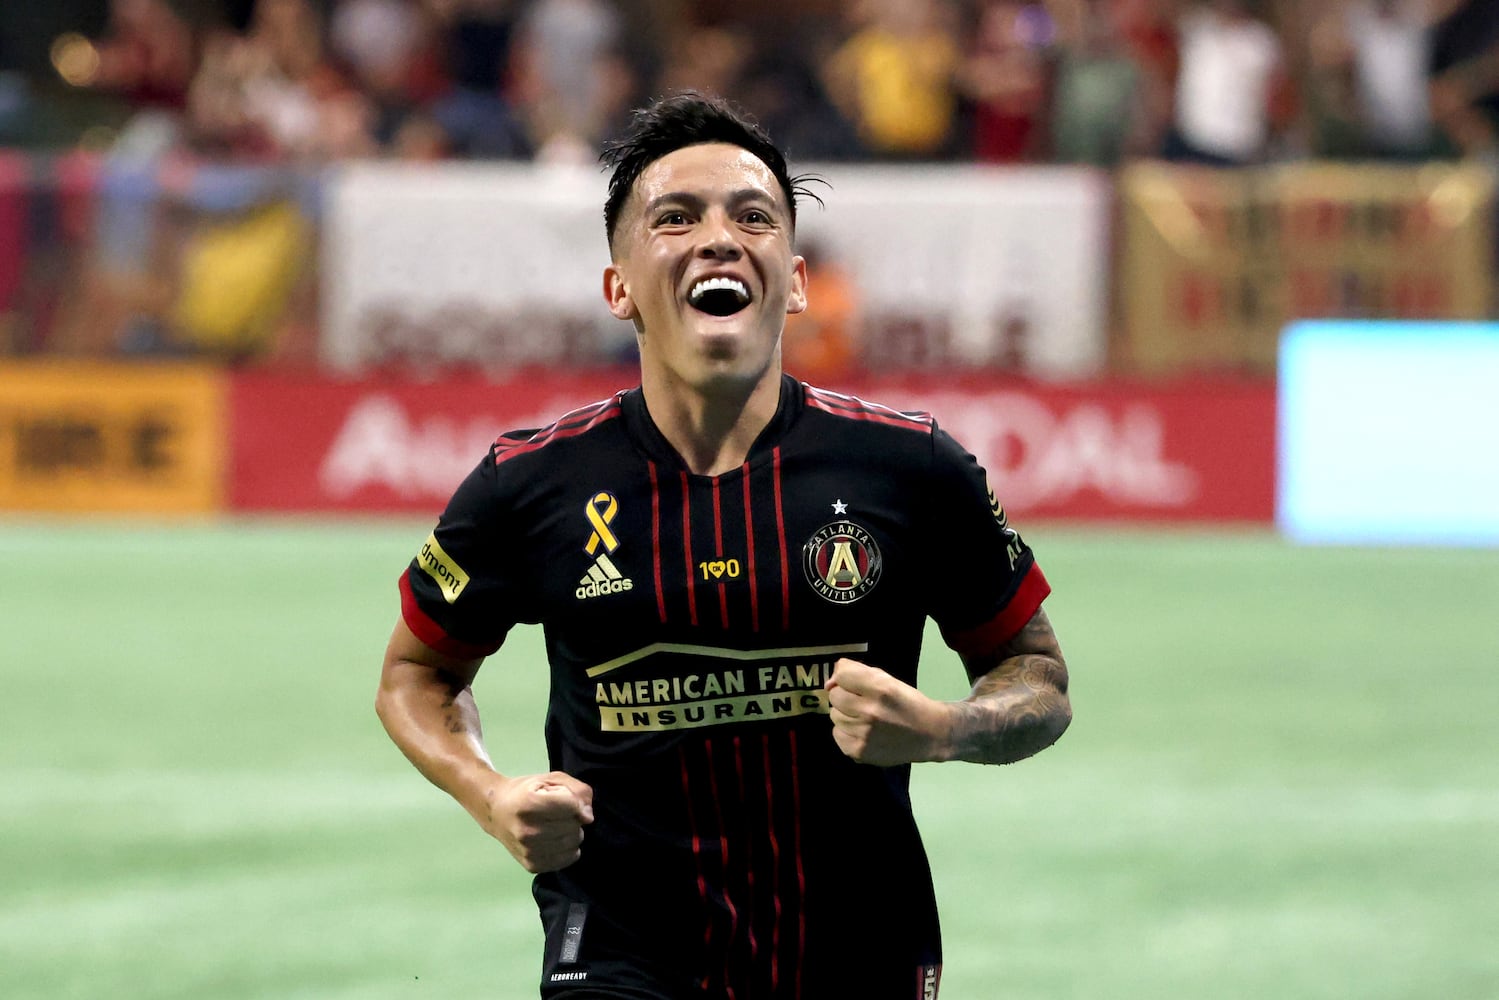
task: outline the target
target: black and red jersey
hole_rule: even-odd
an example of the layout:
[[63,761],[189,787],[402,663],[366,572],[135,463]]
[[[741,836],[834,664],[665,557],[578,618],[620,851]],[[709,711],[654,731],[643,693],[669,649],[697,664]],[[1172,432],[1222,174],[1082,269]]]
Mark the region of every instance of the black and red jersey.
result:
[[401,581],[405,622],[428,646],[463,658],[490,654],[517,622],[543,625],[552,684],[545,732],[551,765],[593,786],[595,815],[578,863],[534,881],[547,938],[542,995],[582,984],[622,996],[911,1000],[933,995],[942,959],[930,872],[909,804],[909,767],[883,768],[853,763],[834,745],[823,686],[837,659],[848,655],[914,684],[927,617],[959,653],[982,656],[1016,635],[1050,591],[1029,549],[1010,525],[980,466],[927,415],[901,412],[783,378],[779,409],[740,468],[714,477],[691,474],[651,421],[639,388],[572,412],[545,429],[504,435],[459,489]]

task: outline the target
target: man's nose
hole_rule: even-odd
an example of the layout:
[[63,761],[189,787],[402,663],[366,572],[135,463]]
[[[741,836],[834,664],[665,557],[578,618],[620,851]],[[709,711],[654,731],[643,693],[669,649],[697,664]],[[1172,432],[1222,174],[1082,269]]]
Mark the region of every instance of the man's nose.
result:
[[734,260],[739,258],[743,252],[731,220],[726,213],[715,211],[708,213],[704,218],[699,247],[699,255],[710,258]]

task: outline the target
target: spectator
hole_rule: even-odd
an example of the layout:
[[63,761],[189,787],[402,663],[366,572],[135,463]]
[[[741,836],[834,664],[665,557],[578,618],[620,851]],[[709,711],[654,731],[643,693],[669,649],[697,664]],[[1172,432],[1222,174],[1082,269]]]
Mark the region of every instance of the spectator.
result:
[[426,109],[443,134],[445,146],[453,156],[489,159],[528,159],[535,153],[523,120],[504,92],[509,80],[511,54],[518,12],[512,0],[421,0],[445,40],[446,74],[452,85]]
[[527,124],[539,159],[593,164],[604,135],[636,97],[632,71],[617,49],[622,24],[615,7],[600,0],[534,0],[521,19],[515,46],[511,86]]
[[1499,55],[1499,5],[1492,0],[1460,0],[1435,26],[1432,42],[1431,95],[1433,113],[1438,124],[1464,155],[1499,162]]
[[1179,27],[1181,66],[1176,88],[1174,127],[1167,140],[1165,153],[1169,159],[1218,165],[1240,165],[1261,162],[1270,155],[1274,142],[1291,120],[1291,91],[1284,50],[1277,34],[1261,16],[1254,0],[1198,0],[1183,14]]
[[827,91],[843,115],[853,123],[870,154],[888,158],[932,158],[950,155],[958,102],[954,83],[959,66],[959,49],[953,37],[953,7],[945,0],[868,0],[853,12],[861,24],[832,55],[825,69]]
[[778,136],[791,157],[798,161],[840,161],[861,159],[865,156],[864,148],[855,130],[832,103],[819,77],[806,60],[782,53],[764,54],[746,70],[740,92],[743,104],[771,134]]
[[1165,8],[1166,0],[1109,0],[1109,8],[1123,38],[1124,45],[1141,69],[1142,96],[1147,120],[1145,130],[1151,149],[1159,149],[1171,127],[1175,106],[1175,86],[1180,67],[1180,54],[1175,25]]
[[1430,59],[1430,35],[1425,3],[1420,0],[1349,0],[1346,6],[1327,11],[1314,27],[1311,42],[1311,96],[1321,135],[1317,150],[1325,155],[1414,160],[1430,157],[1435,151],[1429,102],[1427,73]]
[[666,60],[657,79],[658,88],[663,94],[691,89],[737,100],[745,74],[755,55],[755,45],[748,32],[732,23],[704,25],[691,31],[676,32],[670,43]]
[[971,46],[965,58],[959,78],[961,89],[970,106],[970,155],[981,162],[1012,163],[1041,158],[1045,147],[1049,90],[1047,61],[1057,30],[1044,5],[1013,0],[986,0],[979,9]]
[[110,0],[108,33],[94,45],[96,59],[94,71],[85,82],[89,85],[122,94],[134,108],[156,108],[179,112],[185,107],[186,94],[195,70],[196,50],[191,26],[167,0]]
[[115,94],[128,106],[129,120],[114,141],[113,156],[144,162],[164,154],[180,141],[181,118],[199,58],[193,26],[166,0],[110,0],[106,33],[95,42],[76,35],[63,35],[54,50],[53,63],[66,82],[72,86]]
[[212,40],[193,88],[194,122],[201,140],[243,156],[249,154],[269,159],[308,162],[371,155],[377,148],[373,132],[375,121],[373,104],[335,63],[326,43],[326,24],[311,0],[257,0],[249,30],[243,37],[222,33]]
[[1158,147],[1159,135],[1152,133],[1144,72],[1126,46],[1116,8],[1105,0],[1085,0],[1064,42],[1058,62],[1051,117],[1052,157],[1059,162],[1113,166],[1128,154],[1140,154]]
[[334,9],[330,22],[330,43],[333,50],[371,104],[373,138],[377,147],[387,150],[396,146],[403,130],[415,117],[430,122],[422,113],[422,104],[436,96],[430,63],[435,42],[429,21],[411,0],[343,0]]
[[799,252],[807,262],[809,282],[816,280],[817,293],[809,299],[806,311],[788,316],[782,335],[782,366],[791,375],[818,384],[826,384],[848,376],[857,366],[860,340],[859,295],[853,277],[817,241],[808,239],[800,241]]

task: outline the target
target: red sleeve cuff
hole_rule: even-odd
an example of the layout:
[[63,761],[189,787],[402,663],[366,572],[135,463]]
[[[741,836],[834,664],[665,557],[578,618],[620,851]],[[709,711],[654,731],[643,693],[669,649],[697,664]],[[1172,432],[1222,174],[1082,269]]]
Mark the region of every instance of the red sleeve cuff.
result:
[[414,635],[426,645],[439,652],[458,659],[477,659],[490,655],[499,648],[499,642],[489,646],[472,644],[450,637],[445,630],[420,607],[410,582],[410,567],[400,577],[399,584],[404,622]]
[[993,618],[973,628],[951,632],[943,628],[943,637],[948,646],[964,658],[982,657],[1000,648],[1021,631],[1041,606],[1051,589],[1039,566],[1033,562],[1011,599]]

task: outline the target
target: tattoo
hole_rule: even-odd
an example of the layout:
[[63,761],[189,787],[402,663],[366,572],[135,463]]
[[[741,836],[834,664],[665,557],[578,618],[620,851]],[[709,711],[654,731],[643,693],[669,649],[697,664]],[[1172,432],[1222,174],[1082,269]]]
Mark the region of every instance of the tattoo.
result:
[[441,723],[446,732],[455,735],[468,735],[481,741],[483,737],[482,728],[470,685],[449,675],[446,679],[446,688],[438,705],[441,712]]
[[950,737],[949,755],[953,758],[986,763],[1009,763],[1030,757],[1056,742],[1071,720],[1067,669],[1045,611],[1039,610],[1020,633],[987,661],[974,661],[966,664],[975,682],[968,698],[958,704]]

